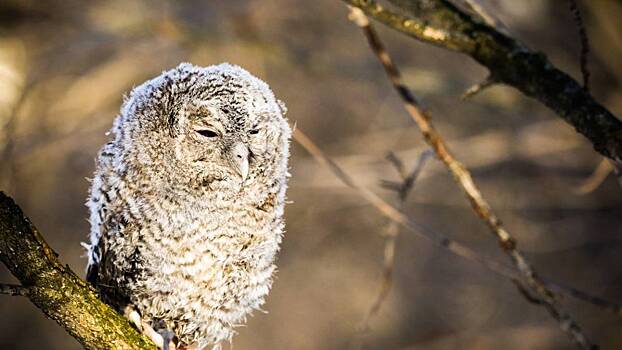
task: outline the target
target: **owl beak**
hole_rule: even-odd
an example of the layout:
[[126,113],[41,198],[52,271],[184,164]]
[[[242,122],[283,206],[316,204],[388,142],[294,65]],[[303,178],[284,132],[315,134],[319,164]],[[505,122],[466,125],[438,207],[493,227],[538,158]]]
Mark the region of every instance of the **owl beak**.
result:
[[240,142],[237,142],[231,149],[231,162],[234,168],[238,174],[242,177],[242,181],[245,181],[248,175],[249,169],[249,151],[247,146]]

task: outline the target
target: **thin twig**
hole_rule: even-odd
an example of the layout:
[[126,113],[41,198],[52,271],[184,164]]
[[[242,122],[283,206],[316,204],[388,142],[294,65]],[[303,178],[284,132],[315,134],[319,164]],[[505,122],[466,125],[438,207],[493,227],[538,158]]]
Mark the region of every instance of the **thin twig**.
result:
[[506,34],[509,34],[509,31],[506,25],[494,15],[489,12],[481,2],[480,0],[465,0],[465,3],[487,23],[490,26]]
[[544,280],[545,284],[550,288],[556,292],[565,295],[570,296],[578,300],[586,302],[603,310],[618,316],[622,316],[622,305],[614,303],[600,297],[595,296],[582,291],[575,288],[558,283],[547,280]]
[[[477,253],[468,247],[451,239],[439,232],[434,231],[423,225],[416,222],[405,215],[369,190],[357,184],[351,176],[346,173],[342,168],[329,157],[310,139],[303,133],[299,126],[295,128],[293,136],[297,143],[301,146],[319,163],[327,168],[343,183],[354,190],[386,217],[396,222],[408,231],[418,235],[445,249],[454,254],[467,260],[472,261],[501,276],[513,280],[521,278],[519,273],[513,268]],[[622,305],[615,303],[579,290],[572,287],[568,287],[556,282],[545,280],[546,286],[558,293],[589,303],[615,315],[622,316]]]
[[488,75],[483,81],[476,84],[470,87],[465,91],[461,97],[461,100],[465,100],[472,97],[486,89],[497,83],[496,79],[491,75]]
[[524,284],[517,280],[513,280],[514,283],[521,294],[527,301],[535,305],[541,306],[545,308],[549,313],[559,324],[562,329],[566,329],[573,326],[572,325],[574,321],[566,314],[560,313],[559,309],[550,304],[545,302],[539,297],[531,294],[531,292],[525,288]]
[[[382,278],[375,298],[364,318],[360,327],[363,332],[369,331],[369,324],[372,318],[376,316],[387,297],[392,287],[392,280],[395,257],[395,246],[397,238],[399,234],[399,224],[392,220],[390,220],[384,233],[385,241],[383,259],[383,269]],[[397,209],[403,213],[406,201],[409,194],[412,190],[415,182],[422,170],[426,162],[432,154],[431,150],[427,150],[420,155],[413,169],[410,173],[406,172],[402,162],[392,151],[388,154],[387,158],[395,167],[401,178],[401,182],[398,188],[390,187],[389,189],[394,190],[398,197]]]
[[435,152],[438,158],[445,164],[459,186],[464,192],[477,216],[487,225],[502,249],[510,258],[512,262],[522,276],[521,280],[530,291],[539,298],[549,311],[559,322],[560,328],[568,334],[575,343],[584,349],[592,349],[596,347],[588,338],[578,324],[560,308],[554,294],[542,281],[534,269],[522,253],[517,248],[516,241],[503,226],[498,218],[475,184],[470,173],[465,166],[461,163],[451,154],[442,137],[431,122],[428,114],[422,111],[419,103],[411,92],[402,81],[398,68],[392,61],[375,31],[361,9],[351,7],[350,18],[355,18],[355,22],[362,30],[371,48],[383,66],[388,78],[403,101],[407,112],[418,126],[428,144]]
[[581,47],[580,58],[580,68],[582,73],[583,81],[583,88],[589,93],[589,83],[590,73],[588,67],[588,57],[590,49],[589,46],[589,42],[585,26],[583,21],[582,16],[577,4],[576,0],[568,0],[568,5],[571,12],[576,25],[578,29]]
[[0,283],[0,294],[15,296],[27,296],[29,289],[26,287],[20,285],[8,284],[4,284]]

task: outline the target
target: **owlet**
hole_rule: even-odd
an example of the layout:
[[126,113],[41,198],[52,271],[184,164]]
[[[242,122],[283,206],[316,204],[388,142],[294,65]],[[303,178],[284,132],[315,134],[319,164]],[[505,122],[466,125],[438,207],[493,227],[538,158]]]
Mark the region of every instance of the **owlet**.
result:
[[283,216],[288,167],[290,129],[284,116],[285,107],[273,94],[267,84],[240,67],[228,64],[200,67],[185,63],[135,88],[127,98],[111,130],[112,140],[103,146],[98,156],[89,200],[91,230],[88,251],[87,279],[96,286],[104,300],[124,313],[163,348],[219,348],[222,341],[232,339],[235,326],[243,323],[250,312],[260,308],[270,288],[275,270],[275,259],[283,233]]

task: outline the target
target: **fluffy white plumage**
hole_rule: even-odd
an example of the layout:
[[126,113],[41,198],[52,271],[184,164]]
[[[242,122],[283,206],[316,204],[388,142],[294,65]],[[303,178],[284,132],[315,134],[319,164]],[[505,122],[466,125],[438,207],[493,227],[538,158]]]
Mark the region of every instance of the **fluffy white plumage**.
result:
[[122,310],[129,305],[155,328],[167,328],[174,332],[181,346],[216,347],[224,340],[231,339],[235,326],[243,322],[248,314],[261,306],[271,286],[275,259],[283,233],[283,214],[287,176],[288,145],[291,131],[284,117],[284,108],[265,83],[238,66],[223,64],[204,68],[183,64],[135,88],[126,100],[111,130],[113,137],[100,151],[89,200],[91,229],[87,278],[97,286],[105,300]]

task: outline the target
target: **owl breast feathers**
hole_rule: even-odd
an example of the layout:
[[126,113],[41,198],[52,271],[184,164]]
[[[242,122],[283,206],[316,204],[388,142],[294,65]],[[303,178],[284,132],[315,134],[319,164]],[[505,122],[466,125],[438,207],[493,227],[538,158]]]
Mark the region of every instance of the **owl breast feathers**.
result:
[[287,177],[288,145],[291,131],[284,116],[285,108],[265,83],[238,66],[226,64],[204,67],[182,64],[135,88],[126,100],[111,130],[112,138],[99,152],[89,200],[91,230],[88,256],[87,279],[97,287],[105,301],[122,310],[131,307],[155,329],[165,328],[173,331],[180,346],[218,347],[222,340],[231,340],[234,326],[242,323],[250,312],[260,308],[271,286],[275,259],[283,233],[283,215]]

